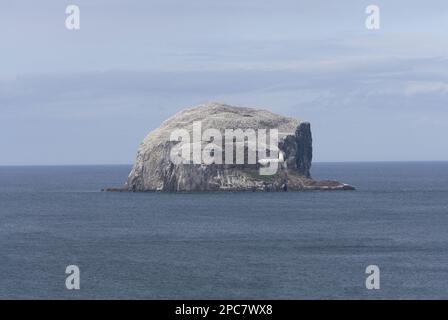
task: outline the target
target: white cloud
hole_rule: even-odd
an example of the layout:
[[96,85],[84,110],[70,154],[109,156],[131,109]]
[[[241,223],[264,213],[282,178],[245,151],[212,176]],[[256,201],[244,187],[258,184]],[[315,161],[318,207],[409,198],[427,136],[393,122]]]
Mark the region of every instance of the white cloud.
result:
[[421,81],[412,81],[407,83],[404,89],[405,94],[409,96],[417,95],[422,94],[429,94],[433,93],[442,94],[448,94],[448,83],[446,82],[441,82]]

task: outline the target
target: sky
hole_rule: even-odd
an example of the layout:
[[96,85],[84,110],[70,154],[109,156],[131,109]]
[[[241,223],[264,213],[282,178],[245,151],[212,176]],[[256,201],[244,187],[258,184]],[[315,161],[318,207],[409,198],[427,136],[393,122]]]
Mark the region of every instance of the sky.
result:
[[[448,160],[448,2],[444,0],[416,1],[343,0],[339,1],[312,0],[231,0],[221,1],[199,0],[52,0],[0,0],[0,165],[131,164],[144,137],[177,111],[207,102],[216,101],[238,106],[257,107],[311,122],[313,134],[314,161],[415,161]],[[365,28],[366,6],[374,4],[380,8],[380,30],[369,30]],[[80,30],[69,30],[65,27],[66,7],[72,4],[80,7]]]

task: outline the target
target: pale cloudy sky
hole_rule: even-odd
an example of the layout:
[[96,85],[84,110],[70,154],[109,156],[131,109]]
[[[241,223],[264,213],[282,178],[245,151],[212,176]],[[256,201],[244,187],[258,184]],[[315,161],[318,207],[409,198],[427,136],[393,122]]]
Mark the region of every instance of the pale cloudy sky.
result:
[[[219,101],[237,105],[260,107],[312,122],[316,161],[425,160],[448,160],[448,2],[444,0],[417,1],[409,0],[382,1],[344,0],[339,1],[261,0],[233,0],[221,1],[199,0],[98,0],[42,1],[0,0],[0,164],[89,164],[132,163],[139,143],[149,131],[180,109],[209,101]],[[68,31],[65,27],[65,7],[74,3],[81,8],[81,31]],[[365,7],[374,3],[381,8],[381,29],[374,31],[365,29]]]

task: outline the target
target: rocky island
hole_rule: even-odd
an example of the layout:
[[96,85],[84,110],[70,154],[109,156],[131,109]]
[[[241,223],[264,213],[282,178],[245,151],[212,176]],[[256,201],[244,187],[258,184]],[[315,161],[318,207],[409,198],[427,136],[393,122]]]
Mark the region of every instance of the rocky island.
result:
[[[317,190],[355,190],[352,186],[332,180],[317,181],[312,179],[310,172],[312,160],[312,139],[310,123],[283,116],[264,110],[231,106],[219,103],[210,103],[181,111],[163,123],[160,127],[148,134],[141,144],[132,170],[123,189],[106,189],[106,191],[123,191],[140,192],[151,191],[174,192],[215,191],[294,191]],[[248,137],[238,140],[235,136],[231,141],[237,147],[239,143],[245,152],[241,155],[245,161],[234,161],[238,157],[234,152],[234,146],[227,148],[228,140],[222,141],[215,138],[217,134],[229,131],[235,133],[237,129],[246,134],[260,129],[278,132],[278,142],[275,157],[262,158],[259,153],[253,153],[257,159],[249,164],[253,148],[260,148],[260,141],[250,145]],[[206,151],[215,156],[214,162],[205,164],[189,159],[173,162],[173,154],[180,154],[186,144],[189,150],[181,154],[189,156],[196,148],[202,149],[212,142],[216,148]],[[209,135],[200,141],[187,144],[188,136],[181,139],[173,139],[173,132],[181,132],[195,135],[194,126],[199,122],[202,132],[213,132],[214,136]],[[275,171],[271,174],[262,174],[260,168],[275,164]],[[231,161],[220,162],[221,158]]]

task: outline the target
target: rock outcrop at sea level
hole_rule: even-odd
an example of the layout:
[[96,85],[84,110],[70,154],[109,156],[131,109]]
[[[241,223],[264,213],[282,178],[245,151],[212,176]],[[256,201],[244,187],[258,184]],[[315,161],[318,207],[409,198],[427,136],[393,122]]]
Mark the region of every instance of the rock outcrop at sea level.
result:
[[[141,144],[133,168],[129,175],[126,185],[123,189],[106,189],[110,191],[132,191],[136,192],[153,191],[177,192],[212,191],[294,191],[317,190],[354,190],[352,186],[332,180],[318,181],[312,180],[310,171],[312,162],[312,137],[310,123],[287,117],[280,116],[265,110],[237,107],[216,103],[210,103],[181,111],[163,123],[160,127],[148,134]],[[260,175],[260,168],[264,163],[257,153],[257,162],[250,164],[216,164],[174,163],[171,157],[172,149],[182,141],[172,141],[171,135],[175,130],[184,129],[192,135],[194,122],[201,122],[202,132],[210,128],[217,129],[224,135],[226,129],[278,130],[278,150],[279,157],[278,170],[272,175]],[[245,161],[251,149],[243,141]],[[201,147],[212,141],[201,141]],[[225,158],[225,144],[221,154]]]

